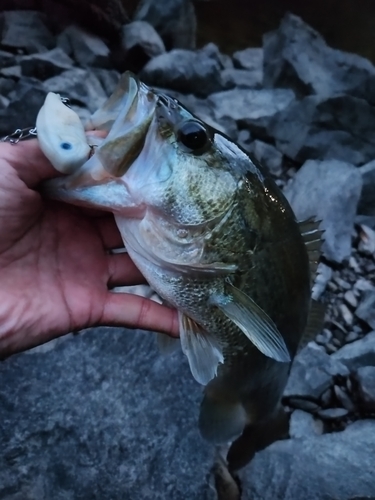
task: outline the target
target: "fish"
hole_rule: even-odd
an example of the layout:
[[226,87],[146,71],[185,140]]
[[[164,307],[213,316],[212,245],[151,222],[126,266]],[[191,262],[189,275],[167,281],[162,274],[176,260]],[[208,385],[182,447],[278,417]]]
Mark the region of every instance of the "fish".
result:
[[[128,253],[151,287],[164,302],[178,311],[181,347],[196,381],[204,386],[198,424],[202,437],[215,444],[236,442],[247,429],[265,429],[264,422],[271,422],[279,414],[281,397],[287,381],[290,367],[302,337],[309,328],[309,316],[313,308],[311,289],[319,258],[322,233],[315,220],[297,221],[290,205],[267,171],[242,148],[190,112],[177,100],[144,84],[133,74],[125,72],[114,94],[89,120],[89,127],[107,131],[108,135],[84,164],[73,168],[69,175],[48,181],[42,187],[45,196],[82,206],[112,211]],[[160,343],[168,350],[172,339]]]

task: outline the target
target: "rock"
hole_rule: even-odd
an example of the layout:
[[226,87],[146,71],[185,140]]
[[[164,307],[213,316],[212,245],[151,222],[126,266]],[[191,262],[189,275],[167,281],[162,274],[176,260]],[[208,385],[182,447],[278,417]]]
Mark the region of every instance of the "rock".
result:
[[355,312],[356,316],[365,322],[373,329],[375,329],[375,291],[371,290],[364,292],[363,296],[358,307]]
[[233,63],[236,68],[244,69],[261,73],[263,79],[263,48],[248,48],[233,53]]
[[331,160],[321,161],[309,160],[302,166],[286,189],[284,193],[291,205],[298,219],[302,220],[314,216],[321,220],[321,228],[325,230],[322,248],[324,254],[328,260],[340,263],[349,258],[351,253],[351,238],[357,206],[362,186],[362,179],[360,174],[354,166],[337,160]]
[[358,251],[362,254],[369,256],[375,256],[375,231],[369,227],[363,224],[359,225],[359,234]]
[[311,500],[333,499],[338,500],[345,500],[364,497],[370,498],[375,496],[375,486],[373,478],[373,469],[371,457],[375,454],[375,422],[371,420],[362,420],[354,423],[341,432],[306,437],[301,444],[300,440],[292,439],[277,442],[257,454],[242,474],[243,500],[294,500],[298,499]]
[[44,353],[22,354],[9,359],[0,365],[1,383],[0,390],[1,452],[0,461],[0,498],[15,498],[16,493],[26,500],[71,500],[79,498],[98,500],[104,497],[116,500],[131,499],[179,500],[183,498],[207,498],[209,487],[206,480],[213,461],[213,449],[201,439],[197,426],[197,419],[202,390],[192,377],[186,361],[180,352],[169,358],[162,358],[158,352],[154,340],[149,333],[129,331],[122,329],[99,328],[81,334],[56,345],[55,349]]
[[270,173],[276,176],[280,176],[282,169],[281,170],[282,165],[283,155],[273,146],[262,141],[258,140],[254,140],[251,144],[250,150],[258,161],[269,170]]
[[294,408],[298,410],[302,410],[309,413],[315,413],[320,408],[318,404],[316,402],[306,399],[303,397],[289,397],[286,402],[289,407]]
[[[86,31],[85,31],[77,26],[71,25],[60,35],[60,40],[59,45],[62,48],[72,55],[72,56],[77,63],[84,68],[89,67],[110,68],[110,51],[107,45],[97,36]],[[67,48],[71,46],[71,51]]]
[[15,55],[5,51],[1,50],[0,51],[0,68],[2,68],[2,69],[10,66],[14,66],[16,63],[17,59]]
[[368,333],[365,337],[344,346],[331,356],[331,360],[338,361],[347,367],[351,372],[363,366],[375,366],[375,331]]
[[46,92],[41,83],[34,79],[25,77],[15,84],[13,84],[13,88],[9,95],[10,103],[6,109],[0,110],[0,137],[13,132],[17,129],[35,125],[37,115],[45,100]]
[[120,74],[118,71],[111,69],[93,68],[93,72],[101,84],[105,92],[108,97],[112,94],[120,78]]
[[46,18],[42,13],[33,11],[20,10],[18,11],[7,11],[3,12],[2,31],[0,45],[7,50],[16,52],[21,51],[30,54],[36,52],[43,52],[54,47],[55,43],[54,37],[46,26],[45,22]]
[[298,95],[317,94],[327,96],[342,94],[347,94],[367,100],[375,105],[375,68],[370,61],[357,55],[333,49],[327,46],[324,40],[318,33],[296,16],[292,14],[286,14],[277,30],[267,34],[263,37],[264,55],[264,83],[266,87],[283,87],[292,88]]
[[133,21],[146,21],[155,28],[162,38],[168,50],[176,48],[191,49],[195,49],[196,25],[196,19],[193,4],[188,0],[163,0],[163,2],[156,2],[153,0],[141,0],[133,17]]
[[356,308],[358,304],[358,301],[354,294],[352,290],[347,290],[344,295],[344,299],[347,304],[353,308]]
[[122,31],[122,47],[125,53],[123,62],[124,68],[129,69],[135,72],[139,72],[146,63],[151,59],[165,52],[164,42],[154,28],[147,21],[134,21],[123,26]]
[[3,77],[16,80],[20,79],[22,75],[22,70],[20,65],[16,65],[12,66],[0,69],[0,76]]
[[326,97],[318,96],[309,96],[292,103],[275,115],[268,127],[267,134],[275,140],[277,149],[293,160],[301,163],[308,159],[338,159],[357,165],[361,165],[375,158],[375,138],[373,132],[375,125],[375,108],[362,99],[349,96]]
[[107,98],[106,94],[98,79],[92,71],[86,70],[79,68],[75,68],[70,70],[65,71],[59,75],[51,78],[44,82],[44,86],[47,91],[58,93],[71,99],[74,103],[87,106],[91,112],[96,111]]
[[348,375],[349,371],[341,362],[328,355],[323,349],[313,345],[309,344],[296,356],[293,362],[288,382],[284,393],[284,397],[303,396],[318,399],[321,395],[332,383],[334,375]]
[[245,70],[233,68],[229,68],[221,71],[221,79],[223,88],[230,89],[235,87],[240,88],[247,88],[260,89],[262,82],[262,74],[259,72]]
[[173,89],[185,93],[192,93],[204,97],[222,88],[220,77],[220,65],[216,57],[212,57],[203,50],[195,51],[180,49],[176,49],[166,53],[162,54],[149,61],[143,69],[140,75],[141,79],[149,84]]
[[353,314],[348,307],[344,304],[339,304],[339,306],[338,308],[344,321],[347,326],[351,326],[353,323]]
[[319,344],[326,344],[331,341],[332,337],[332,333],[331,331],[327,329],[323,329],[321,333],[319,333],[316,337],[315,342]]
[[374,204],[375,196],[375,160],[374,160],[364,165],[359,169],[362,175],[363,182],[363,186],[360,200],[359,204],[358,209],[359,214],[362,214],[375,216],[375,202]]
[[40,80],[45,80],[57,75],[73,66],[74,62],[61,48],[56,48],[49,51],[41,53],[28,55],[21,58],[20,63],[22,71],[22,75],[34,77]]
[[299,439],[303,438],[307,438],[311,436],[323,434],[323,424],[320,420],[315,418],[311,414],[301,410],[295,410],[291,415],[290,420],[290,424],[289,433],[291,438]]
[[317,301],[324,293],[328,283],[332,277],[332,268],[327,265],[323,263],[319,263],[315,280],[312,291],[312,298]]
[[344,408],[329,408],[318,411],[317,414],[322,420],[327,420],[327,421],[339,419],[344,417],[348,415],[348,410]]
[[348,395],[342,388],[335,384],[334,389],[335,396],[339,404],[349,412],[353,412],[355,411],[355,407],[351,399]]
[[362,405],[365,411],[375,412],[375,366],[365,366],[358,369],[355,374],[355,379],[358,385],[358,389]]
[[225,117],[229,117],[235,120],[240,128],[247,128],[259,138],[267,137],[267,130],[272,119],[278,112],[286,108],[294,99],[294,94],[292,91],[283,89],[267,90],[254,90],[234,89],[215,93],[209,96],[207,100],[212,107],[216,119],[219,120]]

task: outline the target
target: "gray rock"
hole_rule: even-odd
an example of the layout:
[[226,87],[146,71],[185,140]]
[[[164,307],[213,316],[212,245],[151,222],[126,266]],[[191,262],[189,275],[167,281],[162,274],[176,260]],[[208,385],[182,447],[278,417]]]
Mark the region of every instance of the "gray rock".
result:
[[295,410],[291,415],[290,419],[290,423],[289,432],[291,438],[299,439],[303,438],[307,438],[311,436],[323,434],[323,424],[320,420],[315,418],[311,414],[301,410]]
[[123,26],[122,31],[121,43],[125,53],[124,56],[124,66],[128,69],[137,72],[151,59],[165,52],[164,42],[156,31],[155,28],[145,21],[134,21]]
[[361,367],[356,371],[355,376],[358,385],[358,389],[361,401],[363,408],[367,411],[375,412],[375,366],[364,366],[366,367]]
[[258,140],[254,140],[251,144],[250,150],[258,161],[269,170],[269,172],[276,176],[280,176],[282,169],[281,170],[282,165],[283,155],[273,146],[262,141]]
[[6,96],[11,92],[13,91],[15,85],[15,81],[11,78],[4,77],[0,77],[0,93],[2,96]]
[[98,79],[102,86],[105,92],[108,97],[112,94],[120,78],[120,74],[118,71],[111,69],[93,68],[93,72]]
[[358,214],[370,215],[375,216],[375,160],[374,160],[364,165],[359,169],[362,175],[363,181],[363,186],[360,200],[358,208]]
[[0,68],[3,68],[15,65],[17,61],[17,59],[15,55],[5,51],[1,50],[0,51]]
[[0,69],[0,76],[3,77],[16,80],[20,79],[22,75],[22,70],[20,65],[13,65],[15,66],[11,66]]
[[337,160],[317,161],[311,160],[306,162],[296,174],[293,180],[286,188],[284,193],[291,205],[298,219],[302,220],[314,216],[321,220],[321,228],[325,230],[322,248],[324,254],[329,260],[340,263],[349,258],[351,251],[351,238],[357,206],[362,186],[362,179],[360,174],[354,166]]
[[332,268],[327,265],[323,263],[319,263],[315,280],[312,290],[312,298],[317,301],[324,293],[328,283],[331,280],[333,272],[332,273]]
[[20,60],[20,64],[23,76],[29,76],[34,77],[40,80],[45,80],[59,74],[64,71],[69,69],[73,66],[74,62],[62,49],[58,47],[46,52],[24,56]]
[[209,96],[208,103],[212,106],[215,118],[219,120],[225,117],[229,117],[235,120],[241,128],[247,128],[260,138],[267,137],[267,130],[274,116],[287,107],[295,98],[293,91],[283,89],[265,90],[254,90],[234,89],[215,93]]
[[287,405],[292,408],[299,410],[302,410],[310,413],[314,413],[318,410],[320,409],[319,404],[304,397],[299,397],[293,396],[295,397],[291,397],[287,398]]
[[45,99],[46,91],[41,83],[37,80],[26,77],[13,84],[13,88],[9,95],[10,103],[6,109],[0,110],[0,137],[13,132],[17,129],[35,125],[37,115]]
[[264,83],[266,87],[285,87],[294,89],[296,94],[305,95],[313,93],[326,96],[342,94],[348,94],[365,99],[374,104],[375,100],[375,67],[366,59],[357,55],[336,50],[327,46],[324,40],[318,33],[296,16],[292,14],[287,14],[276,31],[266,34],[263,39],[264,49]]
[[197,426],[201,389],[191,376],[186,360],[177,354],[167,359],[160,357],[150,333],[101,328],[92,330],[58,344],[54,349],[44,353],[24,354],[11,358],[0,365],[1,384],[0,389],[0,443],[2,452],[0,458],[0,498],[16,498],[17,493],[26,500],[65,500],[110,498],[114,500],[134,499],[155,500],[208,499],[209,489],[206,479],[213,461],[213,449],[200,438]]
[[235,67],[238,68],[257,72],[261,72],[263,76],[263,48],[248,48],[233,53],[233,62]]
[[60,35],[60,40],[59,44],[61,48],[69,53],[70,51],[67,47],[71,47],[71,54],[75,61],[82,67],[95,67],[106,68],[110,67],[110,51],[107,45],[97,36],[87,32],[77,26],[72,25],[65,29],[63,34]]
[[204,97],[222,88],[220,77],[220,64],[215,56],[212,56],[202,49],[198,51],[193,51],[181,49],[176,49],[166,53],[162,54],[149,61],[143,69],[140,76],[146,83],[179,91],[185,93],[192,93]]
[[284,397],[299,396],[305,396],[318,399],[321,395],[332,384],[334,375],[348,375],[349,371],[340,361],[336,360],[326,353],[323,349],[318,347],[313,344],[308,344],[296,357],[293,362],[288,382],[284,392]]
[[221,75],[222,85],[224,89],[230,89],[235,87],[240,88],[247,88],[260,89],[262,82],[262,73],[259,71],[252,71],[240,69],[233,68],[229,68],[221,71]]
[[361,165],[370,161],[375,157],[375,138],[373,132],[375,125],[375,108],[362,99],[349,96],[340,96],[327,98],[320,96],[309,96],[295,102],[275,115],[267,130],[268,135],[275,140],[277,148],[290,158],[301,163],[308,159],[339,159],[357,165]]
[[22,51],[29,54],[36,52],[43,52],[54,47],[55,43],[54,37],[46,26],[45,22],[46,18],[42,13],[33,11],[20,10],[18,11],[7,11],[3,13],[2,31],[0,44],[3,48],[15,51]]
[[243,500],[294,500],[298,499],[311,500],[345,500],[363,497],[367,498],[375,496],[375,484],[373,478],[373,457],[375,453],[375,422],[371,420],[362,420],[354,423],[341,432],[308,437],[301,442],[295,439],[286,440],[277,442],[266,449],[258,453],[249,465],[243,472],[242,478],[243,488]]
[[368,290],[370,291],[365,291],[358,307],[355,312],[356,316],[364,321],[373,329],[375,329],[375,291]]
[[58,93],[69,98],[77,104],[87,106],[91,112],[96,111],[107,98],[106,94],[100,82],[93,72],[79,68],[75,68],[70,70],[65,71],[59,75],[51,78],[44,82],[44,88],[48,91]]
[[365,366],[375,366],[375,331],[368,333],[365,337],[344,346],[331,356],[332,360],[338,361],[346,366],[351,371],[357,370],[359,368]]
[[163,0],[163,2],[156,2],[153,0],[141,0],[133,17],[133,21],[145,21],[153,26],[163,39],[168,50],[175,48],[191,49],[195,49],[196,25],[196,20],[194,7],[190,0]]
[[0,95],[0,109],[6,109],[10,102],[11,101],[2,95]]
[[329,408],[318,411],[317,415],[323,420],[327,420],[328,421],[340,419],[348,415],[348,410],[344,408]]

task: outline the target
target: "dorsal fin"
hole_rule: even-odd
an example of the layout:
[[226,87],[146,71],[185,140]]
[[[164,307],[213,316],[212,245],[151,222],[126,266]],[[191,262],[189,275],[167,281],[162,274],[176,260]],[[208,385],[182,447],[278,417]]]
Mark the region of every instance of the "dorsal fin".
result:
[[306,246],[309,258],[311,282],[314,283],[321,253],[321,246],[322,246],[324,230],[318,228],[320,227],[321,220],[317,220],[313,217],[299,222],[298,223],[303,240]]
[[299,344],[299,351],[304,347],[311,341],[315,339],[316,335],[322,331],[324,323],[326,307],[326,304],[317,301],[313,299],[311,301],[309,313],[306,326]]

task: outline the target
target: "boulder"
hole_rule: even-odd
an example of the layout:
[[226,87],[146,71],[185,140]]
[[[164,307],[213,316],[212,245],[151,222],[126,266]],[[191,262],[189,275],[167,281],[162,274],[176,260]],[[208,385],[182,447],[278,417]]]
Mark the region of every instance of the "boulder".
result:
[[342,94],[346,94],[368,100],[371,104],[375,104],[375,67],[370,61],[357,55],[330,48],[325,42],[321,35],[296,16],[288,12],[282,21],[278,29],[265,35],[263,39],[264,53],[264,85],[269,88],[280,87],[292,88],[299,95],[317,94],[328,97]]
[[375,216],[375,160],[373,160],[368,163],[364,165],[359,169],[362,175],[363,182],[363,186],[360,200],[359,204],[358,209],[359,214]]
[[20,64],[22,71],[22,75],[27,76],[34,77],[40,80],[45,80],[61,73],[66,70],[70,69],[74,63],[72,59],[60,48],[58,47],[49,51],[25,56],[20,59]]
[[313,216],[322,221],[321,228],[325,230],[323,237],[324,241],[322,247],[323,253],[328,260],[340,263],[348,259],[352,251],[351,238],[358,203],[362,187],[362,178],[357,168],[352,165],[336,160],[329,160],[323,161],[309,160],[299,170],[292,181],[286,188],[284,193],[291,205],[298,219],[303,220]]
[[290,419],[290,424],[289,433],[291,438],[301,439],[302,438],[307,438],[311,436],[324,434],[323,433],[324,430],[322,421],[318,419],[314,418],[314,416],[302,410],[296,410],[292,412]]
[[314,500],[333,499],[337,500],[360,499],[373,499],[375,495],[375,483],[373,477],[373,467],[372,458],[375,453],[375,421],[371,420],[356,421],[342,432],[331,433],[318,436],[308,436],[302,440],[292,439],[276,442],[266,449],[258,453],[242,474],[243,500]]
[[29,54],[37,52],[43,52],[55,46],[55,38],[46,26],[46,18],[42,13],[33,11],[20,10],[18,11],[7,11],[3,13],[2,28],[0,42],[0,46],[16,53],[20,51]]
[[375,330],[362,338],[344,346],[336,352],[331,355],[332,359],[345,365],[350,371],[354,371],[363,366],[375,366]]
[[145,21],[134,21],[123,26],[122,31],[122,47],[124,51],[124,57],[123,64],[125,68],[136,72],[140,71],[145,64],[151,59],[165,52],[164,42],[156,31],[155,28]]
[[63,96],[67,97],[77,104],[87,106],[91,112],[96,111],[106,99],[107,96],[99,80],[92,71],[86,70],[79,68],[74,68],[63,72],[59,75],[46,80],[43,83],[46,90],[61,94]]
[[252,71],[241,69],[232,68],[228,68],[221,71],[221,79],[223,88],[230,89],[235,87],[240,88],[250,88],[257,89],[261,87],[262,79],[262,73],[259,71]]
[[375,412],[375,366],[366,366],[358,368],[355,374],[355,379],[357,383],[358,390],[361,404],[363,410],[370,412]]
[[215,118],[218,120],[228,117],[235,120],[240,128],[246,128],[259,138],[267,138],[267,130],[274,116],[287,107],[293,101],[295,96],[293,91],[284,89],[266,89],[256,90],[234,89],[215,93],[209,96],[207,100],[209,105],[212,107]]
[[60,35],[58,44],[67,54],[71,55],[76,62],[83,68],[90,67],[108,68],[111,66],[110,55],[110,50],[103,40],[97,36],[84,30],[77,26],[71,25],[64,30]]
[[1,423],[0,442],[2,452],[0,458],[0,499],[49,500],[103,499],[122,500],[126,499],[153,500],[207,498],[209,488],[206,479],[213,462],[213,449],[201,439],[197,426],[201,389],[191,376],[188,364],[180,352],[165,360],[158,352],[151,333],[128,331],[121,329],[99,328],[66,339],[50,350],[38,350],[12,357],[0,365],[0,419]]
[[340,96],[327,98],[319,96],[308,96],[293,103],[275,115],[267,130],[268,135],[275,140],[277,148],[290,158],[301,163],[309,159],[338,159],[357,165],[361,165],[370,161],[375,157],[375,138],[373,132],[375,125],[375,108],[362,99],[349,96]]
[[153,0],[140,0],[133,18],[134,21],[145,21],[152,25],[161,36],[168,50],[175,48],[191,49],[195,49],[196,25],[196,20],[194,7],[190,0],[165,0],[157,2]]
[[370,290],[365,292],[364,292],[363,296],[360,302],[358,307],[355,312],[355,315],[370,326],[370,328],[375,329],[375,290]]
[[332,385],[334,376],[339,375],[348,375],[349,371],[344,364],[328,355],[323,349],[310,342],[307,346],[298,353],[293,362],[288,382],[284,392],[285,398],[296,396],[311,398],[318,400],[324,391]]
[[222,88],[220,77],[220,64],[215,56],[208,54],[205,50],[193,51],[182,49],[176,49],[166,53],[162,54],[149,61],[143,69],[140,75],[141,79],[151,85],[169,88],[175,90],[185,93],[192,93],[204,97]]
[[236,69],[237,68],[263,73],[263,48],[248,48],[243,50],[237,51],[233,53],[233,63]]

